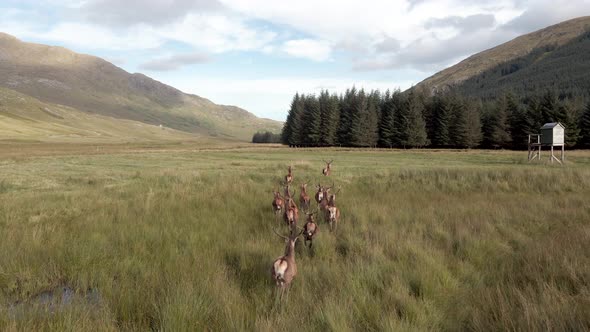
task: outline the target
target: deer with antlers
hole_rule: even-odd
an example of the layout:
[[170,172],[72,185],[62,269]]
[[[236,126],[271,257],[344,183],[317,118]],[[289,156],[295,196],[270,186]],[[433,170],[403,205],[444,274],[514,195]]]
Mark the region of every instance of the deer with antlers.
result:
[[326,162],[326,167],[322,169],[322,174],[325,176],[329,176],[331,172],[331,166],[333,162],[333,160],[332,160],[329,162],[328,162],[324,160],[325,164]]
[[293,226],[297,224],[299,214],[298,213],[298,209],[296,205],[294,200],[292,198],[290,194],[287,198],[286,196],[284,211],[285,209],[284,216],[284,220],[287,225],[292,227]]
[[273,191],[274,198],[272,202],[273,211],[275,215],[275,219],[280,214],[284,206],[284,200],[277,188],[277,191]]
[[313,240],[319,231],[319,227],[314,221],[314,214],[316,213],[307,213],[308,217],[303,229],[304,243],[306,246],[308,241],[309,243],[309,248],[311,249],[313,244]]
[[318,186],[318,193],[316,193],[316,200],[318,200],[318,205],[319,209],[325,217],[325,212],[328,206],[329,200],[329,193],[332,187]]
[[280,297],[282,298],[286,288],[287,290],[296,275],[297,275],[297,268],[295,260],[295,245],[299,237],[303,231],[297,233],[297,229],[295,225],[293,225],[288,237],[280,234],[275,230],[273,229],[276,235],[286,240],[285,254],[282,256],[277,258],[274,262],[271,269],[271,276],[276,285],[280,290]]
[[294,178],[292,172],[292,167],[290,166],[288,166],[288,173],[285,177],[285,180],[286,184],[290,184],[292,183]]
[[305,212],[309,211],[310,205],[310,198],[306,191],[307,185],[307,183],[302,183],[301,186],[301,191],[299,200],[300,204],[300,206]]
[[317,187],[316,185],[317,191],[314,197],[315,197],[316,203],[319,204],[323,199],[323,193],[324,189],[320,182],[318,183]]
[[340,217],[340,211],[335,205],[335,199],[336,195],[340,190],[340,189],[335,193],[330,195],[330,198],[325,209],[325,218],[328,222],[330,227],[330,231],[335,231]]
[[290,185],[291,184],[288,183],[284,184],[284,192],[283,196],[286,198],[284,199],[292,197],[292,195],[290,189]]

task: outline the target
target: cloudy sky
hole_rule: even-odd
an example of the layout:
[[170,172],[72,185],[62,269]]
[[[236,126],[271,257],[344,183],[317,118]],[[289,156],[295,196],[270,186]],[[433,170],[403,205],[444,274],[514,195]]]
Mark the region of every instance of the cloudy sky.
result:
[[11,34],[25,41],[64,46],[78,52],[100,56],[130,72],[140,72],[185,91],[208,98],[217,103],[237,105],[263,117],[284,121],[293,93],[318,93],[322,88],[338,93],[353,85],[369,89],[404,89],[476,52],[492,47],[515,37],[567,19],[590,14],[590,0],[549,1],[503,0],[490,1],[426,0],[302,0],[296,1],[252,0],[0,0],[0,31]]

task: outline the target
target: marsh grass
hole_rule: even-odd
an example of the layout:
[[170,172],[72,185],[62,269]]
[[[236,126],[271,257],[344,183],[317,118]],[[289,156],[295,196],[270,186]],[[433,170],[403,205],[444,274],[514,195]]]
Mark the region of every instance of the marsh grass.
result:
[[[590,199],[590,164],[587,152],[573,153],[566,167],[521,164],[521,154],[474,151],[466,152],[330,150],[292,150],[275,148],[204,151],[168,151],[87,155],[58,155],[3,159],[0,169],[0,330],[263,330],[428,330],[584,330],[590,328]],[[342,222],[334,235],[323,222],[312,252],[300,245],[296,249],[299,272],[285,302],[276,302],[269,273],[272,261],[283,253],[285,243],[271,232],[276,225],[271,210],[272,191],[284,175],[287,165],[294,165],[295,183],[327,181],[320,174],[323,158],[335,159],[332,181],[342,189],[336,200],[342,211]],[[38,300],[41,294],[49,294],[64,287],[73,290],[76,300],[50,309]],[[86,301],[88,293],[96,294],[98,301]]]

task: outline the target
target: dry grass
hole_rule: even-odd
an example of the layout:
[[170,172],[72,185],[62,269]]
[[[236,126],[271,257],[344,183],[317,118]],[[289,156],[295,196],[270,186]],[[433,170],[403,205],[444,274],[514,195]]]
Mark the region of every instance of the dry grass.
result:
[[[327,149],[323,150],[249,147],[201,150],[189,145],[161,146],[114,146],[99,153],[85,154],[86,147],[64,146],[49,154],[42,145],[26,145],[21,154],[12,150],[0,156],[0,330],[283,330],[294,327],[304,330],[589,330],[590,236],[590,152],[571,152],[567,166],[527,165],[524,153],[476,151],[404,151]],[[290,164],[294,164],[295,183],[326,181],[320,174],[324,158],[335,159],[332,180],[342,187],[337,202],[344,214],[337,234],[330,234],[324,224],[312,251],[297,247],[298,275],[284,304],[276,304],[269,272],[271,262],[284,251],[282,240],[272,234],[271,192]]]

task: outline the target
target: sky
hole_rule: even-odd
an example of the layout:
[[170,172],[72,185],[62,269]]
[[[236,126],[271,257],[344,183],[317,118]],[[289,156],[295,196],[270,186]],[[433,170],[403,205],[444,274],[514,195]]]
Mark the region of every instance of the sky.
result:
[[295,1],[261,0],[0,0],[0,30],[24,41],[63,46],[77,52],[99,56],[132,73],[140,72],[188,93],[196,94],[220,104],[236,105],[262,117],[284,121],[294,93],[318,94],[323,88],[338,94],[351,87],[386,90],[406,89],[437,72],[473,54],[495,46],[521,35],[569,19],[590,14],[590,0],[547,1],[505,0],[490,1],[426,0],[301,0]]

